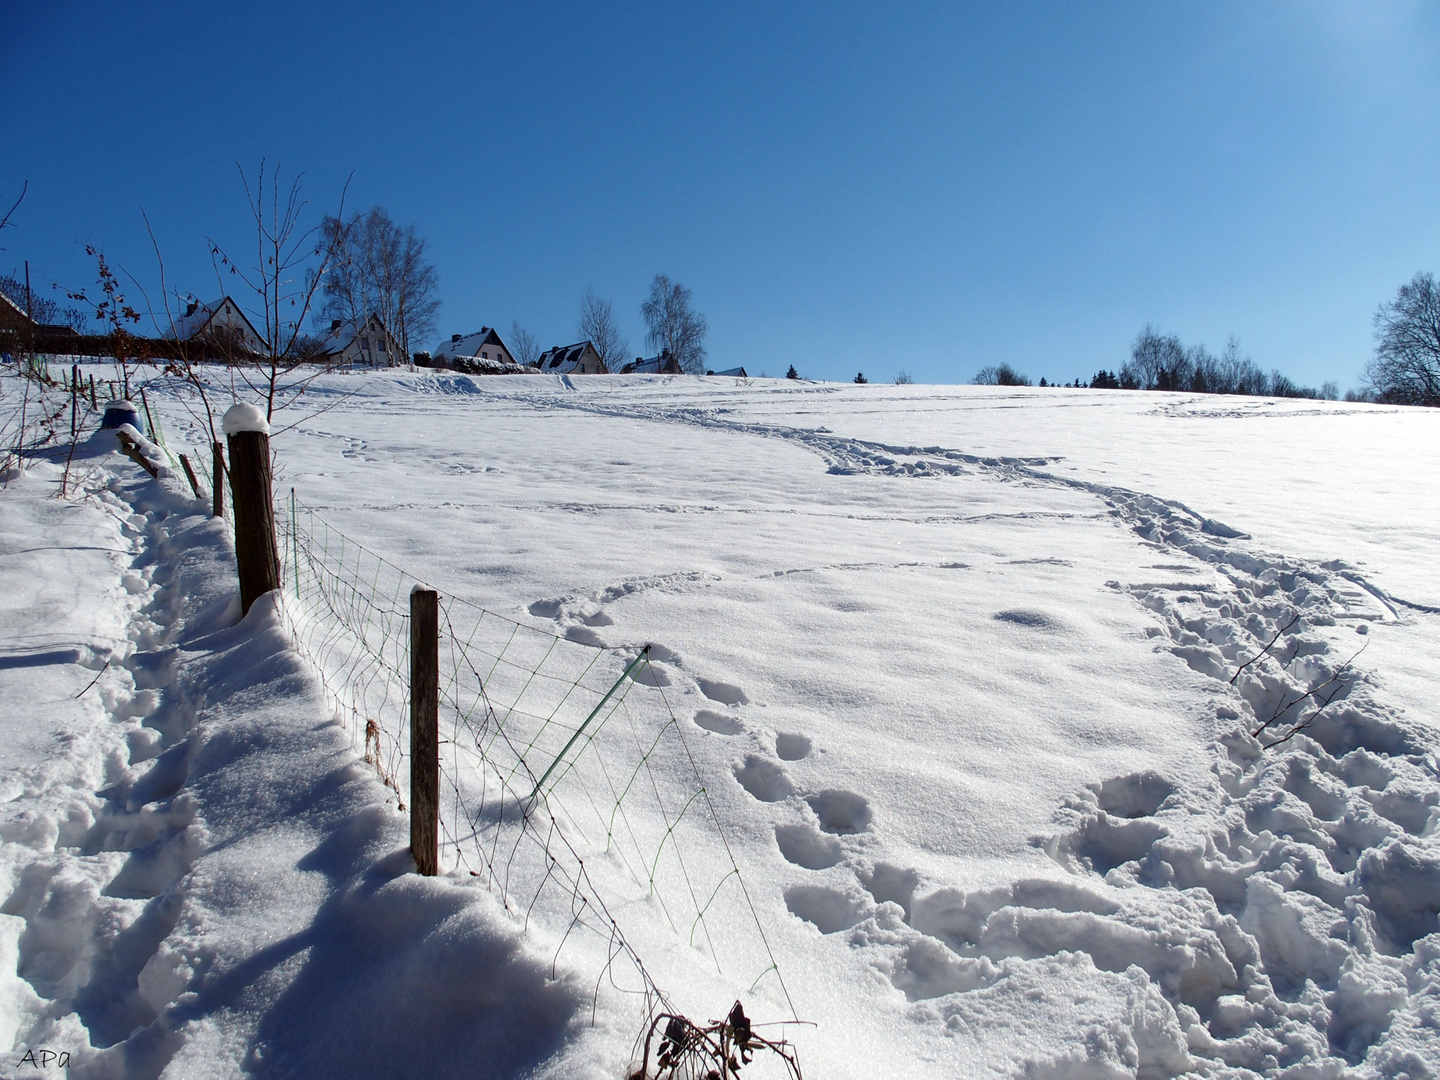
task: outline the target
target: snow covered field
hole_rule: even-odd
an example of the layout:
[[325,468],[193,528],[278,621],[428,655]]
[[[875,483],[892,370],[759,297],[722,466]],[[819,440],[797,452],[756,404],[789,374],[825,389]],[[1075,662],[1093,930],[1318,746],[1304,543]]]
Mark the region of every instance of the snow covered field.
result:
[[[686,826],[673,841],[700,878],[738,864],[755,920],[727,888],[706,911],[723,940],[707,945],[598,851],[587,857],[631,944],[673,1006],[697,1020],[723,1017],[735,998],[796,1046],[807,1077],[1431,1076],[1440,1072],[1440,768],[1435,689],[1440,659],[1440,413],[1362,405],[1079,390],[847,385],[652,377],[481,377],[399,372],[325,376],[275,426],[276,492],[450,596],[582,647],[655,648],[635,706],[672,712],[719,829]],[[0,493],[0,758],[4,763],[0,834],[0,1041],[14,1041],[3,1068],[25,1076],[27,1051],[67,1052],[69,1076],[625,1076],[644,1014],[604,973],[604,951],[569,939],[563,903],[517,914],[443,849],[445,877],[409,875],[406,821],[291,640],[281,600],[239,619],[228,539],[176,475],[150,480],[100,433],[78,455],[85,498],[54,499],[62,462],[44,454]],[[151,387],[171,447],[207,458],[208,437],[179,394]],[[681,753],[660,747],[654,776],[678,783]],[[593,752],[624,756],[605,729]]]

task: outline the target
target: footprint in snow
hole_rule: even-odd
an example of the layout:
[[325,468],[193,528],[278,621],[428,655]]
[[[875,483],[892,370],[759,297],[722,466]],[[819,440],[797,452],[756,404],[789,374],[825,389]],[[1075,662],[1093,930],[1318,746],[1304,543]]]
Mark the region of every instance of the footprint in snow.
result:
[[741,734],[744,729],[742,723],[734,716],[703,709],[696,712],[694,721],[697,726],[720,735],[731,736]]
[[776,753],[782,760],[791,761],[801,760],[810,754],[812,747],[812,743],[809,737],[799,734],[782,733],[777,735],[776,742]]
[[793,794],[794,788],[788,776],[780,765],[759,755],[751,754],[734,770],[737,781],[756,799],[765,802],[779,802]]
[[806,797],[806,801],[816,814],[821,827],[825,832],[839,834],[851,834],[861,832],[869,826],[873,816],[868,800],[858,794],[844,790],[830,789]]
[[701,678],[697,682],[703,694],[711,700],[732,706],[749,703],[749,699],[741,688],[729,683]]
[[781,854],[788,862],[809,870],[822,870],[836,865],[841,860],[842,850],[839,841],[820,832],[808,824],[798,825],[778,825],[775,830],[775,838]]

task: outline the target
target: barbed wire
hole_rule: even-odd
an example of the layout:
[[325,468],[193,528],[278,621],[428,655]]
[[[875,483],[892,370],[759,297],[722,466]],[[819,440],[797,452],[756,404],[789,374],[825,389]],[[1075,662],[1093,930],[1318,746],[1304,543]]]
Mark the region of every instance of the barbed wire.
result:
[[[771,978],[794,1017],[789,994],[683,731],[645,649],[620,649],[577,642],[442,593],[440,607],[441,865],[479,881],[525,927],[553,940],[552,975],[559,972],[566,949],[579,953],[570,968],[593,968],[592,1019],[604,986],[636,999],[648,1017],[675,1008],[633,943],[665,931],[752,991]],[[277,509],[285,589],[284,617],[297,649],[312,662],[343,726],[403,809],[408,797],[409,593],[429,583],[349,537],[294,497]]]

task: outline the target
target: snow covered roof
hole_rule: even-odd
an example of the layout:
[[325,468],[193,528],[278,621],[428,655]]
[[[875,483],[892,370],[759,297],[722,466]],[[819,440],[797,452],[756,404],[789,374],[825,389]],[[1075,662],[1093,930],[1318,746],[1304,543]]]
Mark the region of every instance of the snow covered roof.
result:
[[235,302],[229,296],[224,296],[209,304],[192,301],[183,314],[175,318],[173,328],[164,334],[166,338],[174,340],[190,340],[220,326],[226,326],[239,329],[243,332],[247,329],[256,342],[263,342],[263,338]]
[[748,375],[744,366],[734,367],[734,368],[716,371],[707,371],[707,375],[726,377],[748,378]]
[[23,322],[29,322],[28,318],[23,310],[7,295],[3,292],[0,292],[0,302],[13,313],[6,321],[17,318]]
[[561,347],[554,347],[542,354],[537,363],[541,370],[548,373],[568,373],[574,371],[586,357],[587,351],[592,355],[595,363],[600,363],[600,358],[591,341],[587,340],[575,344]]
[[667,349],[660,354],[651,358],[637,358],[634,362],[627,364],[621,369],[622,373],[678,373],[680,370]]
[[361,320],[351,319],[333,320],[329,329],[319,335],[319,342],[324,351],[331,354],[342,352],[363,332],[382,334],[394,340],[393,336],[378,315],[373,312]]
[[504,351],[507,356],[511,356],[510,351],[493,328],[483,326],[481,330],[467,335],[455,334],[448,340],[432,350],[432,356],[436,359],[448,359],[456,357],[479,357],[486,346],[494,346]]

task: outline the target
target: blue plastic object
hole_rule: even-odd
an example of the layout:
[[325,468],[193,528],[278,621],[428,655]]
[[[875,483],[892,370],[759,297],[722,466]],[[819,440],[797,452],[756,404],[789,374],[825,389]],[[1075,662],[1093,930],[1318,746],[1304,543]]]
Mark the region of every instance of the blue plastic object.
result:
[[128,401],[111,401],[105,407],[101,425],[102,429],[114,429],[126,424],[130,425],[138,431],[143,431],[139,413],[134,404]]

